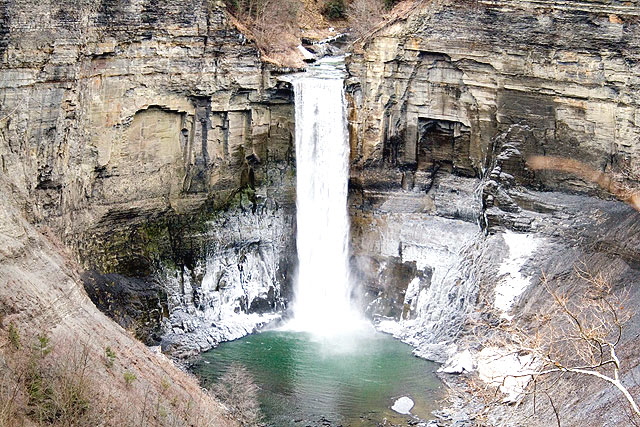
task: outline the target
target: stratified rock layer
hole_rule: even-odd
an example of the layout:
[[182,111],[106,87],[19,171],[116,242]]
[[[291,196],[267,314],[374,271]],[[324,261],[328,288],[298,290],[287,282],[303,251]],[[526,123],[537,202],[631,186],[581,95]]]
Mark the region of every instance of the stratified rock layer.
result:
[[[550,303],[548,295],[538,284],[542,272],[561,293],[577,288],[574,267],[606,272],[617,292],[629,291],[636,302],[640,273],[636,257],[640,213],[617,201],[595,183],[565,172],[530,170],[525,161],[532,155],[560,157],[577,160],[586,167],[613,176],[640,163],[639,83],[640,9],[631,2],[599,0],[562,2],[536,1],[419,2],[405,9],[356,45],[348,61],[352,160],[351,195],[353,264],[363,287],[368,313],[380,320],[380,327],[415,345],[417,354],[443,361],[466,347],[479,352],[484,337],[469,334],[471,326],[497,320],[490,313],[520,321]],[[624,421],[625,416],[614,391],[602,392],[604,383],[580,381],[564,383],[552,395],[565,423]],[[637,348],[631,336],[638,333],[635,322],[624,340],[626,369],[623,380],[630,385],[639,363]],[[545,422],[556,417],[551,406],[537,408],[538,422],[515,417],[510,410],[490,420],[497,425]],[[563,387],[576,393],[581,400],[561,397]],[[621,182],[638,186],[632,179],[621,177]],[[530,400],[522,407],[532,410]]]
[[[86,274],[85,284],[97,305],[149,343],[156,342],[164,330],[160,320],[185,311],[211,323],[212,298],[199,298],[202,277],[218,274],[230,265],[241,270],[246,256],[261,258],[268,251],[272,272],[249,292],[240,285],[241,280],[229,281],[225,302],[245,313],[272,311],[284,304],[280,288],[288,286],[288,266],[295,263],[293,129],[292,91],[288,84],[275,81],[279,71],[264,65],[254,44],[229,22],[223,8],[210,0],[166,3],[105,0],[47,5],[32,1],[2,2],[0,45],[0,154],[3,179],[12,187],[12,196],[30,222],[50,227],[76,252]],[[189,288],[167,284],[160,272],[190,283]],[[213,267],[207,259],[223,256],[226,266]],[[218,242],[210,244],[212,227]],[[172,322],[171,331],[177,331],[177,322]]]
[[[249,332],[287,305],[295,260],[293,113],[291,88],[274,77],[279,71],[264,65],[254,45],[230,23],[216,2],[195,0],[178,2],[102,0],[46,4],[28,0],[0,1],[0,188],[6,199],[0,208],[1,308],[7,319],[61,337],[98,337],[92,346],[95,354],[109,345],[135,348],[122,361],[140,366],[140,385],[160,391],[163,372],[178,379],[180,396],[199,395],[196,387],[128,337],[94,308],[81,289],[81,281],[96,305],[148,343],[162,342],[164,349],[186,356]],[[385,329],[414,344],[418,354],[443,361],[466,346],[464,370],[473,369],[466,355],[480,351],[479,337],[468,335],[471,322],[498,322],[501,315],[523,320],[549,300],[536,282],[543,270],[554,288],[570,291],[575,285],[569,274],[576,265],[607,272],[616,289],[629,290],[632,306],[638,301],[640,237],[638,214],[592,183],[566,173],[530,170],[525,161],[529,155],[553,155],[579,160],[592,169],[608,173],[640,162],[639,70],[640,11],[631,1],[484,1],[418,2],[357,45],[349,61],[348,91],[352,165],[349,206],[352,217],[352,263],[366,309]],[[569,398],[553,394],[565,421],[575,424],[626,421],[615,395],[599,383],[562,381],[559,388],[573,393]],[[630,384],[639,368],[636,319],[623,335],[624,381]],[[494,411],[489,415],[493,424],[543,424],[554,417],[551,406],[537,407],[538,421]],[[81,265],[72,263],[53,234],[72,247]],[[519,408],[532,409],[527,399]]]
[[[640,40],[637,7],[621,2],[580,2],[527,1],[499,2],[481,1],[472,5],[455,2],[420,6],[403,18],[399,18],[375,33],[351,56],[350,71],[355,78],[352,85],[354,108],[351,115],[353,159],[361,168],[385,162],[414,173],[439,169],[465,176],[477,176],[485,170],[492,153],[494,138],[516,125],[525,127],[529,133],[521,155],[542,154],[576,158],[597,169],[609,169],[612,162],[637,159],[640,154],[636,141],[640,136],[640,124],[637,117],[638,51]],[[522,183],[573,190],[582,190],[585,184],[568,177],[543,174]],[[428,180],[416,178],[409,182],[424,185]],[[398,175],[394,182],[400,186],[401,180]]]

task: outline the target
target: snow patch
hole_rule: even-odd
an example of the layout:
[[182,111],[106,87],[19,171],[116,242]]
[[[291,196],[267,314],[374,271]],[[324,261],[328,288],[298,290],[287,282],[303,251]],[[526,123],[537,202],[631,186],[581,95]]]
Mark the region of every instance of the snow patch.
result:
[[383,319],[376,324],[376,328],[378,331],[392,335],[395,337],[399,337],[402,333],[404,329],[403,325],[396,321],[392,319]]
[[446,373],[451,374],[460,374],[473,371],[475,367],[474,358],[469,350],[464,350],[466,351],[456,353],[451,357],[447,361],[442,367],[438,369],[438,372]]
[[314,60],[316,59],[314,55],[308,50],[301,45],[300,44],[297,48],[298,50],[302,55],[305,60]]
[[540,239],[535,237],[531,234],[515,233],[511,231],[506,231],[503,236],[509,251],[509,255],[501,264],[498,271],[498,275],[502,277],[495,289],[495,298],[494,307],[502,311],[504,318],[510,319],[512,316],[507,315],[518,297],[525,291],[530,284],[530,277],[526,277],[520,272],[526,262],[533,254],[535,250],[539,247]]
[[509,403],[515,403],[521,400],[524,396],[524,391],[532,377],[525,374],[534,370],[535,366],[534,357],[530,354],[526,354],[522,355],[515,351],[509,349],[493,347],[487,347],[477,354],[477,366],[479,378],[485,382],[493,386],[498,387],[500,391],[506,395],[502,402]]

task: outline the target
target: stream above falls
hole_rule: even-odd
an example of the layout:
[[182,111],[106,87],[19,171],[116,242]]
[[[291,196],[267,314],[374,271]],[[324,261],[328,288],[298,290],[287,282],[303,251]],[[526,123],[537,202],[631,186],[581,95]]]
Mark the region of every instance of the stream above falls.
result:
[[[250,372],[259,389],[259,401],[266,425],[275,427],[294,426],[376,426],[385,419],[393,425],[407,425],[412,420],[433,418],[430,412],[438,408],[437,402],[443,397],[443,386],[435,374],[438,364],[413,356],[411,347],[387,335],[370,331],[318,340],[308,333],[285,331],[267,331],[222,344],[218,347],[202,354],[202,360],[193,370],[208,385],[216,382],[234,362],[242,365]],[[401,415],[390,408],[402,397],[409,397],[414,403],[410,415]]]

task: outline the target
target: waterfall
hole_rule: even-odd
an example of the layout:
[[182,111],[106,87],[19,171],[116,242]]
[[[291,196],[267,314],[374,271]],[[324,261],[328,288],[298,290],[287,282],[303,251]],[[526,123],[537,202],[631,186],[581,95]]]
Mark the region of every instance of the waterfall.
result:
[[360,318],[352,307],[348,264],[349,250],[349,219],[347,209],[347,198],[349,167],[349,152],[345,102],[342,75],[309,75],[293,80],[295,95],[297,199],[297,248],[299,264],[290,328],[309,332],[319,335],[331,335],[353,329],[360,324]]

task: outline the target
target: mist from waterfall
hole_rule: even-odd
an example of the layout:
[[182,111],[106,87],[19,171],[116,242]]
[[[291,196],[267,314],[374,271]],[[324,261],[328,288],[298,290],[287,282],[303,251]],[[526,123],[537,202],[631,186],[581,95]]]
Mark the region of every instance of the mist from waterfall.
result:
[[323,336],[332,336],[362,327],[361,317],[352,306],[349,273],[349,219],[347,209],[347,198],[349,167],[349,151],[345,101],[342,74],[334,73],[304,76],[293,80],[295,95],[297,198],[297,249],[299,261],[298,273],[292,309],[293,318],[287,327],[295,330],[306,331]]

